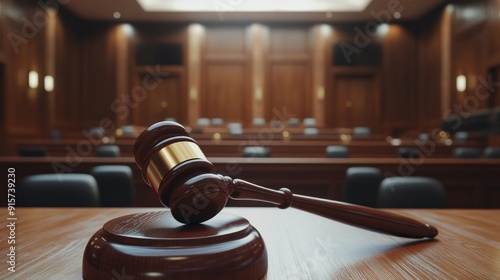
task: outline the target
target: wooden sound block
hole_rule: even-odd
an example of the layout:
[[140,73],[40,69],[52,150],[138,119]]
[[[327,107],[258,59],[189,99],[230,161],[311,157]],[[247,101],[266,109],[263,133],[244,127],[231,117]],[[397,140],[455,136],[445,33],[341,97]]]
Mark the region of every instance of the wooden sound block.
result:
[[86,247],[83,258],[83,279],[90,279],[240,279],[261,279],[267,274],[267,254],[264,242],[259,232],[244,218],[234,215],[222,213],[210,220],[198,225],[185,225],[176,221],[168,210],[159,212],[150,212],[124,216],[109,221],[91,237]]

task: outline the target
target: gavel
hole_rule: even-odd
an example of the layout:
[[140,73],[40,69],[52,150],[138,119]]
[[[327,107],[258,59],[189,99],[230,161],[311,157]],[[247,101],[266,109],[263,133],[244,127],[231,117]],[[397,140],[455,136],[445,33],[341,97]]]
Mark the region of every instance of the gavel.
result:
[[249,200],[269,203],[283,209],[291,207],[305,211],[353,226],[381,233],[408,238],[433,238],[438,235],[438,230],[432,226],[407,217],[377,209],[331,200],[317,198],[294,194],[287,187],[276,190],[266,188],[246,181],[217,174],[215,166],[209,162],[194,139],[190,137],[185,128],[176,122],[166,121],[154,124],[146,129],[137,139],[134,148],[135,161],[141,170],[142,177],[149,186],[154,190],[162,204],[169,208],[174,218],[178,221],[185,224],[197,224],[209,220],[220,212],[225,206],[229,198],[236,200]]

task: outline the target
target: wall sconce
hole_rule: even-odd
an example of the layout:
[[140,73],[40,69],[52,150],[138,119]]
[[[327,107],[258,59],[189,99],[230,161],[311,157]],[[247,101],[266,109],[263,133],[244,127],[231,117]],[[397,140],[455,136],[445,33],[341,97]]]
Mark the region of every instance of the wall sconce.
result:
[[467,84],[466,77],[465,75],[458,75],[456,79],[456,88],[458,92],[465,92]]
[[53,76],[49,75],[48,75],[44,77],[44,88],[46,92],[52,92],[54,89],[54,80]]
[[30,71],[28,77],[28,82],[29,88],[34,89],[38,87],[38,73],[35,71]]

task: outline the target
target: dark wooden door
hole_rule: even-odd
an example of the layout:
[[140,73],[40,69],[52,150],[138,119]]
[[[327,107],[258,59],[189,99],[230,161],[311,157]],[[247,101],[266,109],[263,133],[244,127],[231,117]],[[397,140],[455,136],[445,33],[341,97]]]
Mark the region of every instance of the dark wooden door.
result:
[[339,73],[334,75],[332,89],[326,103],[327,105],[326,111],[327,125],[334,127],[343,127],[350,128],[358,126],[365,126],[373,128],[376,124],[377,116],[378,85],[375,73],[349,73],[347,74]]
[[[187,111],[183,108],[182,93],[182,80],[180,75],[174,74],[172,73],[162,78],[160,82],[155,83],[147,89],[143,87],[143,91],[146,95],[144,99],[141,94],[132,94],[132,97],[136,97],[135,100],[136,108],[132,108],[133,112],[133,125],[147,126],[167,118],[174,118],[179,121],[183,121],[184,112]],[[140,74],[139,77],[142,82],[145,74]]]

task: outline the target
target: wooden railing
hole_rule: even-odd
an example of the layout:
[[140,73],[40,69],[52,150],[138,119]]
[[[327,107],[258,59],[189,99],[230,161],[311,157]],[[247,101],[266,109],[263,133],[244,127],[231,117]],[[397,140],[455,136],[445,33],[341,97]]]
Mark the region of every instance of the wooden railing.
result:
[[[289,188],[295,193],[338,200],[342,200],[346,169],[353,166],[371,166],[380,168],[384,176],[423,176],[435,178],[443,184],[447,194],[450,208],[500,208],[500,184],[498,178],[500,170],[500,159],[463,159],[441,158],[424,158],[416,160],[412,160],[393,158],[354,158],[342,159],[308,158],[209,158],[220,173],[252,182],[276,189],[283,187]],[[92,167],[102,165],[120,164],[130,166],[134,172],[136,195],[134,206],[161,206],[154,193],[144,182],[141,177],[140,172],[132,157],[112,158],[76,157],[60,157],[34,158],[4,157],[0,158],[0,168],[5,173],[8,168],[15,168],[17,185],[28,175],[47,173],[62,172],[89,173]],[[8,184],[2,184],[4,193]],[[0,203],[5,206],[6,200]]]

